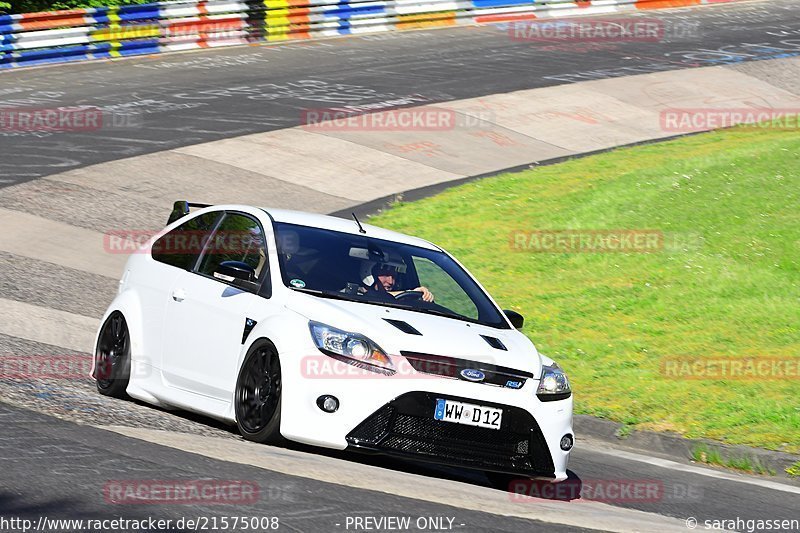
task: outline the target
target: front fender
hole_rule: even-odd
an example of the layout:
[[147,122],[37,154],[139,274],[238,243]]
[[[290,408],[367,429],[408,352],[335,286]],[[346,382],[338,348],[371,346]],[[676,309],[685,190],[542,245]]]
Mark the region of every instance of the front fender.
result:
[[238,361],[238,368],[241,368],[245,356],[256,341],[260,339],[269,339],[275,346],[279,355],[289,353],[298,342],[298,335],[306,334],[302,341],[310,340],[310,334],[308,330],[308,320],[296,312],[283,308],[280,312],[261,318],[250,333],[240,353]]
[[[291,390],[301,385],[291,369],[296,365],[299,369],[299,364],[296,360],[298,345],[304,345],[311,342],[307,319],[293,311],[281,307],[280,312],[261,318],[251,332],[242,346],[237,363],[237,379],[245,358],[255,343],[265,338],[274,344],[279,356],[284,377],[282,386],[285,394],[287,389]],[[235,383],[230,403],[231,407],[229,413],[231,421],[235,419]],[[281,423],[282,427],[284,423],[283,417]]]

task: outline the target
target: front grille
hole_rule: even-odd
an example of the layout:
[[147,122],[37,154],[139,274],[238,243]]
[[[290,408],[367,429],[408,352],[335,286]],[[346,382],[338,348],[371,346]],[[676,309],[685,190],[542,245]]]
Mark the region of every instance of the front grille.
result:
[[471,369],[481,370],[486,376],[480,383],[518,389],[523,387],[527,379],[533,378],[532,373],[483,362],[444,356],[405,351],[400,352],[405,357],[416,371],[448,378],[458,379],[462,370]]
[[[433,418],[436,401],[445,397],[426,392],[413,392],[401,396],[375,412],[346,437],[351,446],[370,449],[386,453],[434,461],[439,463],[520,474],[553,476],[554,468],[549,452],[540,429],[534,418],[523,409],[484,402],[477,402],[484,405],[503,409],[502,425],[499,430],[471,426],[436,420]],[[446,397],[448,399],[470,403],[476,403],[473,399]]]

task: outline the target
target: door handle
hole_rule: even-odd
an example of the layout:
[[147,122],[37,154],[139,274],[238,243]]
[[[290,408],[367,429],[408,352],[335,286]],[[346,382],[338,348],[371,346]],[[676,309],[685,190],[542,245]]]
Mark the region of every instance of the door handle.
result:
[[177,302],[181,302],[186,298],[186,294],[184,290],[182,289],[175,289],[172,293],[172,299]]

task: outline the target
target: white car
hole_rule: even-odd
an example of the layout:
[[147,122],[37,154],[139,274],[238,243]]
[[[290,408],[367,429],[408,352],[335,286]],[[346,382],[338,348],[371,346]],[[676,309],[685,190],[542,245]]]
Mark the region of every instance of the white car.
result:
[[116,297],[103,317],[97,336],[93,374],[101,394],[133,398],[166,408],[192,411],[235,425],[247,440],[275,443],[284,439],[328,448],[362,450],[481,470],[498,479],[507,475],[564,480],[573,439],[572,394],[567,377],[554,361],[540,354],[520,330],[524,318],[513,311],[502,311],[483,288],[451,255],[430,242],[351,220],[293,211],[238,205],[208,206],[177,201],[167,227],[129,258]]

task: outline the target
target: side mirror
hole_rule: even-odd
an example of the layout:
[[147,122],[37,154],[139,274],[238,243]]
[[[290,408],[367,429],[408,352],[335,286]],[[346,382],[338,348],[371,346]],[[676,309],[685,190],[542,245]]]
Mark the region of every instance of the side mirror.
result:
[[217,268],[214,273],[214,277],[231,283],[237,286],[249,289],[255,288],[256,284],[256,276],[255,269],[244,262],[236,261],[223,261]]
[[524,317],[520,314],[512,310],[503,310],[504,313],[511,323],[517,330],[522,329],[524,322]]

